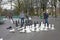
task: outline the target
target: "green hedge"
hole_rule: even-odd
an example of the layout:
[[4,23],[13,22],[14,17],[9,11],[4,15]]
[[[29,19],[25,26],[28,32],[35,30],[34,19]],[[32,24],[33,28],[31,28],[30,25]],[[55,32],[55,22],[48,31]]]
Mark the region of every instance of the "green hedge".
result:
[[19,16],[13,16],[13,18],[19,18]]

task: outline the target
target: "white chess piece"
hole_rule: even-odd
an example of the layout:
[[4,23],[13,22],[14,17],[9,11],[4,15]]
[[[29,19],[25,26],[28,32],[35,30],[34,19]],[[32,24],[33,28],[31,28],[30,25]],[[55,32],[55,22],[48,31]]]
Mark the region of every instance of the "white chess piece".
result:
[[29,17],[29,20],[31,20],[31,17]]
[[41,21],[40,29],[41,31],[43,23]]
[[42,31],[44,28],[44,24],[45,23],[41,22],[40,30]]
[[46,22],[46,25],[44,29],[46,32],[48,29],[47,23]]
[[12,30],[8,30],[11,32],[15,32],[15,29],[10,29]]
[[13,25],[13,20],[11,18],[10,20]]
[[51,29],[51,25],[50,23],[48,28]]
[[23,29],[19,32],[23,32],[24,34],[25,30],[23,26],[21,29]]
[[26,33],[30,33],[31,31],[29,26],[26,26]]
[[3,38],[0,38],[0,40],[3,40]]
[[51,29],[54,30],[55,28],[54,29],[54,25],[53,23]]
[[31,31],[35,31],[34,23],[33,25],[32,23],[31,30]]
[[39,30],[39,24],[36,24],[36,32],[40,31]]
[[46,22],[46,29],[48,29],[48,24]]

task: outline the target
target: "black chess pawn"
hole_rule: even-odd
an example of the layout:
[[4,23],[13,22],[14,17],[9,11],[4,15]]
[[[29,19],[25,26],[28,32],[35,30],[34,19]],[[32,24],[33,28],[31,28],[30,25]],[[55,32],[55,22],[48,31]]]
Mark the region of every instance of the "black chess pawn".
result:
[[15,27],[18,27],[18,23],[17,20],[15,25],[17,26]]
[[34,20],[34,25],[36,28],[36,22]]
[[39,23],[40,25],[38,26],[41,26],[41,22]]

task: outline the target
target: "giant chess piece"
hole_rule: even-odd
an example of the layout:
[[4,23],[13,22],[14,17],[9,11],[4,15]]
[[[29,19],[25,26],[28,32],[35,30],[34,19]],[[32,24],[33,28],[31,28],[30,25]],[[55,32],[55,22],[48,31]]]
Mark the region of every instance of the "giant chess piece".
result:
[[14,27],[13,29],[9,30],[10,32],[14,33],[15,31]]
[[29,26],[26,26],[26,33],[30,33],[31,31]]
[[39,30],[39,24],[36,24],[36,32],[40,31]]
[[41,22],[40,30],[43,31],[44,29],[44,24],[45,23]]
[[13,25],[13,20],[11,18],[10,20]]
[[48,28],[51,29],[51,25],[50,23]]
[[9,31],[10,32],[15,32],[15,30],[16,29],[12,28],[12,26],[10,26],[7,28]]
[[24,33],[25,32],[25,28],[23,26],[21,29],[20,27],[20,32]]
[[32,23],[31,30],[31,31],[35,31],[34,23],[33,25]]
[[29,21],[30,20],[33,18],[29,17]]
[[18,21],[16,20],[15,26],[18,27]]
[[12,26],[10,26],[6,29],[10,29],[8,30],[12,29]]
[[48,27],[47,22],[44,29],[46,32],[48,29]]
[[52,24],[51,30],[52,30],[56,29],[54,28],[54,24]]

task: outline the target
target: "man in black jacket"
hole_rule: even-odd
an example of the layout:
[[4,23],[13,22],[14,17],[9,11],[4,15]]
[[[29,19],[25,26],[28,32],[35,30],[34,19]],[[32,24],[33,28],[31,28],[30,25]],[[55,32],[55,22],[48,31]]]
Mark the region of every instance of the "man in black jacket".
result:
[[47,23],[48,26],[48,18],[49,16],[47,12],[45,12],[43,16],[44,16],[45,25]]

